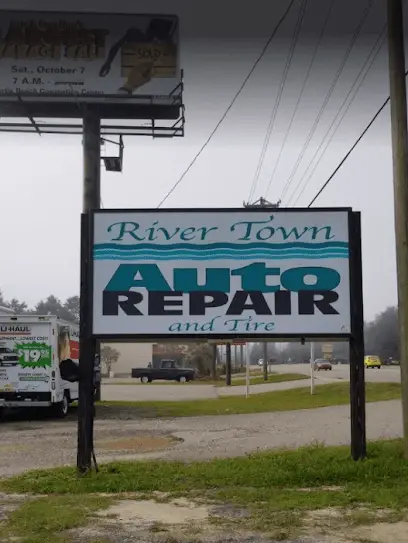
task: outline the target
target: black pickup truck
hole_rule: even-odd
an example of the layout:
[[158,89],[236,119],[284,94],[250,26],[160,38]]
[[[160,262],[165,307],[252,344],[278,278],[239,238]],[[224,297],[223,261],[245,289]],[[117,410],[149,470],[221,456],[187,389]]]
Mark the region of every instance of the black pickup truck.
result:
[[195,370],[190,368],[182,368],[178,366],[175,360],[161,360],[159,367],[155,368],[151,367],[143,368],[133,368],[131,374],[132,378],[140,378],[142,383],[150,383],[154,380],[164,380],[177,381],[181,383],[184,383],[195,379]]

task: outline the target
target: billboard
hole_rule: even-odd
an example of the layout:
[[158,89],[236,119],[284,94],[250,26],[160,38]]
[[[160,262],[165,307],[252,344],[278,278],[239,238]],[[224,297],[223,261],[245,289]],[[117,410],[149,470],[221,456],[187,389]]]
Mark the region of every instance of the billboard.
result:
[[93,243],[93,336],[141,338],[182,337],[209,339],[287,337],[347,337],[351,331],[350,298],[349,224],[351,211],[346,209],[271,210],[267,209],[175,210],[96,210],[92,215]]
[[178,17],[170,15],[117,15],[109,14],[6,11],[0,10],[0,102],[15,95],[44,98],[57,97],[61,99],[76,98],[81,101],[106,95],[119,97],[143,96],[169,96],[180,83],[181,76],[178,45],[179,28]]

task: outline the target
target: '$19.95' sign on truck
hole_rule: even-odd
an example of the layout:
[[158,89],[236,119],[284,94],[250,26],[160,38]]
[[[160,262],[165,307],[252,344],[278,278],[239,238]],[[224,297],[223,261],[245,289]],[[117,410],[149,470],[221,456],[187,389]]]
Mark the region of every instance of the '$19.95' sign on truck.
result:
[[19,364],[24,368],[42,368],[51,367],[51,346],[42,343],[38,343],[32,342],[33,343],[16,344],[15,348],[18,354],[19,358]]

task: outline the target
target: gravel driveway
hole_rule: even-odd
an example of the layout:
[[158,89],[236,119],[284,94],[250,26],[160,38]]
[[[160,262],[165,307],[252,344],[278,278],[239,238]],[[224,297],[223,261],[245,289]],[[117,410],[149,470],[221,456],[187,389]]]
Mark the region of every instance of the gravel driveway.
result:
[[[160,458],[170,460],[205,460],[217,457],[232,457],[270,448],[293,448],[319,441],[329,445],[348,444],[350,439],[349,406],[335,406],[326,408],[287,412],[170,419],[151,419],[129,420],[129,412],[117,412],[115,420],[97,420],[95,426],[97,446],[96,454],[100,462],[124,458]],[[6,422],[1,425],[0,464],[0,476],[8,476],[32,469],[74,464],[76,460],[76,421],[60,421],[40,420],[31,422]],[[371,439],[400,437],[402,433],[401,403],[397,400],[370,404],[367,410],[367,437]],[[134,450],[114,450],[109,446],[114,440],[146,437],[148,441],[163,441],[171,435],[180,440],[168,444],[165,449],[162,444],[158,450],[152,445],[152,452],[145,452],[135,455]]]

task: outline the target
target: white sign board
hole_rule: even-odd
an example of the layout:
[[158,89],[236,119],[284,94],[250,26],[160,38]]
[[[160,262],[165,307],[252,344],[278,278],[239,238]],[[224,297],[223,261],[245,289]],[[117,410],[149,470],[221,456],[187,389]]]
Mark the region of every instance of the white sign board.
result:
[[332,336],[350,334],[349,210],[312,210],[304,211],[229,209],[225,210],[99,211],[94,213],[93,276],[93,333],[97,336],[163,337],[167,336],[238,337],[302,337],[307,335]]
[[178,39],[178,20],[176,16],[142,15],[85,14],[45,12],[13,12],[0,10],[0,101],[11,95],[57,96],[61,98],[112,95],[128,95],[168,96],[180,82]]

